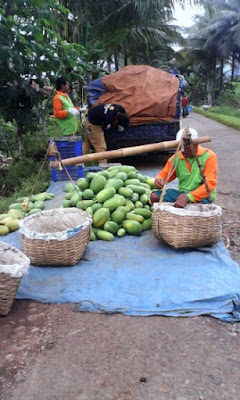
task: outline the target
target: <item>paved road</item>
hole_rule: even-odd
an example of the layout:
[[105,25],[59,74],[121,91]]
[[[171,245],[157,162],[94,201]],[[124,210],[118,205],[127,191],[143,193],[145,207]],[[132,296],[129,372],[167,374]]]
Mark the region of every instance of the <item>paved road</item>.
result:
[[[3,381],[4,387],[1,400],[168,400],[240,400],[240,362],[239,357],[240,345],[239,336],[240,328],[238,324],[228,325],[209,317],[180,318],[158,317],[130,317],[119,315],[103,315],[74,312],[72,305],[48,305],[18,301],[7,319],[0,321],[2,345],[1,355],[6,371]],[[191,114],[183,123],[197,129],[201,135],[210,135],[213,139],[210,146],[219,156],[219,199],[231,218],[239,217],[238,197],[240,193],[240,159],[239,155],[240,133],[196,114]],[[145,160],[144,167],[148,166],[149,161]]]

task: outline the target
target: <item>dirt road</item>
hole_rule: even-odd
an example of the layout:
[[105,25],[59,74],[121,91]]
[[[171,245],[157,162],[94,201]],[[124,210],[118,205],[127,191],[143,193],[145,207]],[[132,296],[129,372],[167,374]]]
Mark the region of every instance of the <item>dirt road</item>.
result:
[[[105,315],[74,312],[74,305],[49,305],[23,301],[16,301],[8,317],[0,319],[0,335],[1,339],[0,360],[0,368],[1,400],[165,400],[240,400],[240,363],[239,356],[240,344],[239,340],[240,324],[226,324],[209,317],[180,318],[158,317],[130,317],[119,315]],[[240,159],[239,155],[240,139],[240,132],[229,128],[196,114],[192,114],[182,123],[198,129],[200,135],[209,134],[214,140],[209,146],[218,154],[219,166],[218,202],[224,209],[224,239],[234,259],[240,262],[239,240],[240,224],[240,209],[238,202],[240,191]]]

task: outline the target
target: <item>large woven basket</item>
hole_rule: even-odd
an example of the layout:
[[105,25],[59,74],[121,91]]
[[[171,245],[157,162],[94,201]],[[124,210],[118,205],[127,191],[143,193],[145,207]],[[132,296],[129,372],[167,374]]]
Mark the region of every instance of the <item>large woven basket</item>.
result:
[[196,248],[204,246],[208,246],[217,243],[220,237],[221,227],[221,207],[213,204],[189,204],[183,209],[174,207],[172,203],[165,203],[159,204],[155,203],[154,206],[152,231],[156,238],[163,241],[174,248]]
[[75,208],[66,208],[62,209],[56,209],[43,211],[23,219],[20,227],[21,233],[23,252],[29,257],[32,264],[39,265],[53,265],[58,266],[63,265],[68,266],[75,265],[81,258],[89,241],[92,221],[86,212]]
[[6,316],[9,312],[11,308],[13,302],[19,285],[23,275],[27,272],[30,264],[30,260],[20,251],[11,245],[6,243],[0,242],[0,315]]

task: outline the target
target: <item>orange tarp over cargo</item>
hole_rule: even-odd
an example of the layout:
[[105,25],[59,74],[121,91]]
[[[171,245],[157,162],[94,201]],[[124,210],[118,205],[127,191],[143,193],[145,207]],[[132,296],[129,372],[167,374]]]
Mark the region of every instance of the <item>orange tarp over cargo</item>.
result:
[[106,103],[113,103],[122,105],[125,109],[130,118],[130,125],[137,125],[163,121],[173,121],[176,110],[176,103],[179,85],[179,79],[169,73],[159,69],[143,65],[129,65],[111,75],[101,78],[107,92],[101,96],[94,105]]

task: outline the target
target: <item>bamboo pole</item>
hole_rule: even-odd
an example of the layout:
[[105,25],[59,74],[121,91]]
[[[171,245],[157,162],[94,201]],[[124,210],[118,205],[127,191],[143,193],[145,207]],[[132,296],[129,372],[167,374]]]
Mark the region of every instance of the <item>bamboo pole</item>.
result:
[[[86,163],[92,161],[104,159],[110,159],[126,157],[145,153],[154,152],[165,150],[173,149],[177,148],[180,141],[174,140],[172,141],[167,141],[158,143],[150,144],[139,146],[128,147],[110,151],[95,153],[64,159],[60,162],[62,166],[66,166]],[[209,142],[211,142],[211,138],[209,136],[206,136],[193,140],[193,144],[199,144]],[[55,160],[50,162],[51,167],[55,168],[59,168],[59,161]]]

